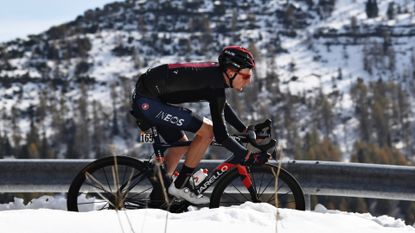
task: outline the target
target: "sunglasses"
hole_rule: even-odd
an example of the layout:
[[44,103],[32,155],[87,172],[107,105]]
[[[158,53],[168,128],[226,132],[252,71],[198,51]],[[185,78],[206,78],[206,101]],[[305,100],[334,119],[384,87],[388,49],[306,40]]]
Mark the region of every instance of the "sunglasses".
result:
[[251,73],[247,74],[239,72],[236,73],[242,77],[243,78],[241,79],[248,80],[252,77],[252,74]]

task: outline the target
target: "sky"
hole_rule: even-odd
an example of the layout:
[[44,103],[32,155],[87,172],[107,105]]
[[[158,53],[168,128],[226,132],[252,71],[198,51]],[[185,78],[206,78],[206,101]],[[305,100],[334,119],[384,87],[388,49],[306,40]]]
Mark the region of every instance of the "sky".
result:
[[0,205],[0,228],[2,232],[13,233],[76,233],[172,233],[176,232],[189,233],[195,232],[200,233],[228,232],[249,233],[255,232],[268,233],[334,233],[415,233],[415,228],[405,224],[403,220],[384,215],[375,217],[367,213],[353,213],[334,210],[328,210],[319,203],[313,211],[300,211],[289,209],[278,209],[266,203],[255,203],[247,202],[241,205],[214,209],[203,208],[199,209],[193,207],[186,213],[174,214],[158,209],[150,209],[119,211],[110,210],[80,213],[76,212],[69,212],[64,210],[66,201],[63,196],[59,197],[44,196],[31,201],[25,206],[22,200],[17,199],[13,202]]
[[38,0],[0,0],[0,42],[8,41],[17,38],[23,38],[31,34],[38,34],[48,29],[52,26],[58,25],[75,19],[79,15],[83,14],[86,10],[93,9],[97,7],[102,7],[106,4],[111,2],[122,1],[120,0]]

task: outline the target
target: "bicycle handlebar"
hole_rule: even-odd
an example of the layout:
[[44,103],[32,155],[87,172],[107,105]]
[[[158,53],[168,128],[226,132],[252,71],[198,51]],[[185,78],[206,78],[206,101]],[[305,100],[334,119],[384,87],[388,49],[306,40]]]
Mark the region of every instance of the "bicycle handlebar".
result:
[[263,152],[267,151],[271,148],[276,146],[278,144],[277,140],[273,139],[272,138],[268,144],[262,145],[258,144],[256,140],[259,139],[263,139],[270,138],[271,136],[271,130],[272,122],[270,119],[266,119],[263,123],[260,123],[254,126],[249,126],[246,133],[236,134],[235,136],[239,138],[241,142],[249,143]]

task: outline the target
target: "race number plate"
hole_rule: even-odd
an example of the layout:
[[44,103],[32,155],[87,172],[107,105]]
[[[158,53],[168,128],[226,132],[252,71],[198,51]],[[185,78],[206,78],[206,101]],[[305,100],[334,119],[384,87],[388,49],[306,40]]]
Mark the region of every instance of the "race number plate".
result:
[[153,143],[154,141],[153,135],[150,133],[144,132],[140,132],[140,142],[143,143]]

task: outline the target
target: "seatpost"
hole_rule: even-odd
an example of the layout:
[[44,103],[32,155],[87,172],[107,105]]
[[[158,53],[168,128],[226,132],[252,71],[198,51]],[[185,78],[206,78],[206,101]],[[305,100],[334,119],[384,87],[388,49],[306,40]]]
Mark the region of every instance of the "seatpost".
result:
[[168,203],[167,209],[169,212],[170,205],[170,201],[167,193],[167,189],[165,181],[165,177],[166,171],[164,163],[164,158],[161,150],[157,145],[161,144],[161,141],[158,133],[156,127],[152,127],[151,130],[154,137],[154,141],[153,146],[155,154],[154,163],[155,170],[154,171],[157,178],[158,176],[158,180],[163,188],[162,189],[165,203]]
[[160,157],[162,154],[162,152],[159,147],[155,146],[161,144],[161,141],[157,130],[156,127],[152,127],[151,130],[154,137],[154,140],[153,147],[156,157]]

